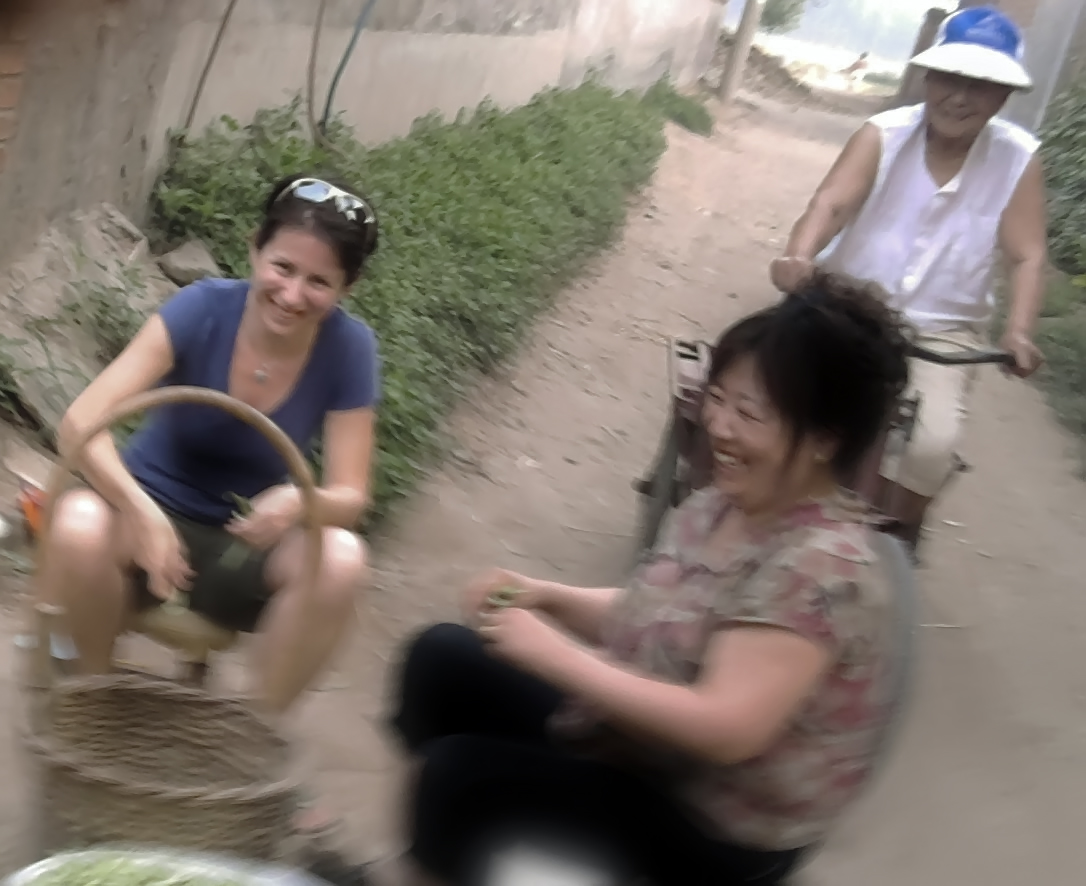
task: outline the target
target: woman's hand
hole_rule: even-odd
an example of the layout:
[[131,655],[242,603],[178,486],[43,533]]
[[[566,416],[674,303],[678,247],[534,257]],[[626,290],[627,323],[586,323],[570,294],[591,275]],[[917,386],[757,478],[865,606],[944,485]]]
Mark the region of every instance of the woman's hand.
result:
[[153,502],[149,501],[128,514],[135,546],[134,561],[148,575],[148,588],[155,597],[166,602],[172,601],[178,592],[189,589],[194,574],[187,561],[184,546],[172,523],[163,511]]
[[1009,331],[1002,338],[1001,345],[1004,349],[1012,354],[1015,360],[1015,366],[1007,371],[1021,378],[1025,378],[1036,372],[1044,362],[1044,356],[1028,335]]
[[544,583],[510,571],[498,568],[494,568],[475,578],[467,587],[462,595],[461,606],[464,619],[469,626],[478,626],[485,615],[494,611],[496,607],[491,603],[491,598],[503,590],[511,590],[515,592],[509,598],[512,604],[523,609],[539,608],[542,604]]
[[248,514],[235,516],[224,526],[229,532],[253,548],[259,550],[266,550],[277,544],[291,528],[298,524],[302,514],[302,505],[300,491],[294,485],[282,485],[269,488],[252,499]]
[[563,666],[579,648],[574,642],[534,613],[518,606],[514,606],[489,612],[482,616],[477,631],[493,655],[527,672],[554,684],[563,670]]
[[784,256],[773,260],[770,265],[770,277],[775,287],[783,293],[790,294],[800,291],[811,279],[816,269],[814,262],[803,258],[791,256]]

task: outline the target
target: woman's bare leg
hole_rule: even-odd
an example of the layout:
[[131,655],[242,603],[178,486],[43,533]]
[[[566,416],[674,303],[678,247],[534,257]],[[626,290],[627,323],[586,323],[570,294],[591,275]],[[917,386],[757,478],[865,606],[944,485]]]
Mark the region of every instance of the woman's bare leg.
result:
[[258,629],[254,647],[259,696],[272,714],[284,713],[319,675],[344,637],[354,618],[355,595],[362,584],[365,572],[365,548],[361,538],[346,530],[332,527],[323,529],[321,566],[315,587],[305,587],[305,536],[295,532],[273,552],[268,564],[268,576],[274,595]]
[[65,625],[78,651],[80,670],[84,673],[107,673],[111,670],[113,648],[117,637],[121,632],[127,604],[127,589],[123,565],[127,560],[122,532],[114,510],[95,493],[89,490],[78,490],[65,495],[58,503],[48,532],[41,542],[44,547],[37,584],[39,598],[46,602],[58,603],[66,609]]

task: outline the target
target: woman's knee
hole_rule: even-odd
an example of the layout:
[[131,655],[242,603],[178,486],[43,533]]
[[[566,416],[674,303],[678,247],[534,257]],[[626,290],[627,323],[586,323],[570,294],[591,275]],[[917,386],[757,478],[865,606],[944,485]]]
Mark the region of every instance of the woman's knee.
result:
[[321,533],[321,554],[315,584],[306,572],[312,568],[307,549],[310,540],[298,534],[286,540],[275,553],[269,565],[269,582],[279,591],[308,594],[315,604],[333,614],[341,614],[353,607],[356,593],[365,581],[367,564],[365,543],[357,534],[338,527],[325,527]]
[[448,730],[444,728],[450,712],[458,707],[461,693],[458,688],[474,673],[472,658],[480,654],[477,639],[469,629],[453,624],[438,624],[427,628],[406,644],[400,663],[393,677],[392,695],[395,699],[395,710],[390,719],[390,726],[413,754],[436,736],[445,734]]
[[407,644],[404,656],[404,671],[414,676],[445,675],[459,672],[466,663],[473,663],[484,653],[477,634],[466,626],[450,623],[439,623],[426,628]]
[[322,551],[319,584],[337,599],[345,595],[352,599],[355,592],[364,581],[367,567],[366,546],[360,536],[353,532],[339,527],[327,527],[322,530]]
[[103,499],[91,490],[77,490],[64,495],[56,505],[45,540],[51,554],[61,557],[69,564],[84,563],[89,559],[115,558],[117,542],[112,509]]

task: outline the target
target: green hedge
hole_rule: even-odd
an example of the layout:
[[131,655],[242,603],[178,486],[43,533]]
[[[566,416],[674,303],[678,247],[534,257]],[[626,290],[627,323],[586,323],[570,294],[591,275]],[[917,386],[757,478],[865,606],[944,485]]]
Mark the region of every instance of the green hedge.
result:
[[1073,274],[1086,274],[1086,79],[1059,95],[1049,106],[1040,135],[1049,194],[1048,209],[1049,244],[1052,261],[1063,271]]
[[190,236],[204,239],[228,275],[248,276],[247,241],[259,221],[260,206],[272,182],[297,171],[333,172],[360,184],[376,205],[381,221],[381,248],[368,273],[348,298],[347,309],[367,320],[377,332],[384,364],[373,516],[384,516],[392,502],[407,492],[437,452],[439,423],[479,372],[485,372],[515,352],[529,323],[586,261],[610,243],[623,226],[629,197],[648,182],[664,147],[662,110],[632,94],[616,94],[594,83],[572,91],[546,91],[524,107],[505,113],[487,105],[448,124],[435,117],[421,119],[408,136],[367,151],[339,121],[328,130],[334,153],[314,147],[296,104],[260,113],[248,127],[225,118],[195,140],[179,143],[154,195],[154,228],[164,245]]
[[1086,439],[1086,292],[1074,279],[1086,273],[1086,82],[1080,82],[1057,96],[1050,105],[1040,133],[1048,194],[1048,239],[1051,261],[1063,273],[1053,274],[1048,284],[1044,306],[1037,330],[1037,343],[1046,356],[1046,364],[1036,378],[1050,404],[1064,425],[1080,439]]

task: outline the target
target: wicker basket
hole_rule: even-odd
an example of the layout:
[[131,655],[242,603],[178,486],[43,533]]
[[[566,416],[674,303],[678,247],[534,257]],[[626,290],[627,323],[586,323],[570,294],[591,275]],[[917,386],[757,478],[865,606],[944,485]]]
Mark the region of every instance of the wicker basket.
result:
[[247,859],[280,860],[288,844],[297,783],[291,777],[288,743],[241,701],[218,697],[174,683],[130,674],[64,680],[53,688],[46,728],[24,740],[40,767],[39,832],[45,851],[110,843],[165,845],[199,851],[232,853]]
[[[286,741],[246,703],[146,675],[125,674],[55,680],[50,655],[51,622],[63,611],[39,598],[35,602],[38,642],[28,685],[32,692],[26,746],[40,765],[38,841],[45,852],[105,843],[144,844],[235,855],[256,860],[279,860],[289,855],[291,824],[298,785],[290,776],[291,764]],[[51,523],[53,506],[69,480],[71,467],[86,444],[121,419],[167,403],[196,403],[220,408],[259,430],[285,460],[301,492],[305,514],[302,527],[308,538],[302,567],[314,587],[321,559],[321,529],[315,518],[316,495],[312,474],[304,458],[283,431],[252,407],[211,389],[176,386],[156,389],[130,398],[90,429],[50,476],[45,515],[46,528]],[[47,545],[38,546],[39,567]]]

